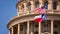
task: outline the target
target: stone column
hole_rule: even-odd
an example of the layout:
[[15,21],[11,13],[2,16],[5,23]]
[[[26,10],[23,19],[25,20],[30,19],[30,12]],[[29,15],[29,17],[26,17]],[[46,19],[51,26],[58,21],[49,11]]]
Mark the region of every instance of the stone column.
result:
[[31,11],[34,11],[35,5],[34,6],[34,1],[30,1],[31,5]]
[[51,20],[51,34],[53,34],[53,20]]
[[60,11],[60,3],[58,3],[57,8],[58,11]]
[[33,34],[33,29],[34,31],[33,25],[31,22],[31,34]]
[[24,14],[29,14],[28,7],[27,8],[27,3],[24,2]]
[[13,34],[13,27],[10,29],[12,30],[11,34]]
[[48,10],[53,10],[53,9],[52,6],[53,8],[52,1],[52,0],[49,0],[48,3]]
[[39,0],[39,7],[42,7],[43,5],[43,1],[41,0]]
[[27,21],[27,34],[29,34],[29,21]]
[[22,14],[22,7],[20,6],[18,6],[18,14],[17,12],[18,16]]
[[18,34],[20,34],[20,24],[18,24]]
[[11,32],[9,28],[9,32],[8,34],[12,34],[10,32]]
[[39,34],[41,34],[41,22],[39,22]]

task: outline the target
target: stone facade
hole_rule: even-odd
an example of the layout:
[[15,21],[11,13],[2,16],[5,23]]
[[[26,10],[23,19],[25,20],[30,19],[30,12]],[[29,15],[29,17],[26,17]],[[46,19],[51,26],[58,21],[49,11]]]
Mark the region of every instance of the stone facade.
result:
[[[9,31],[9,34],[60,34],[60,22],[59,24],[60,20],[60,0],[19,0],[17,4],[16,3],[17,12],[17,16],[10,18],[12,19],[8,22],[7,27]],[[40,14],[35,14],[34,11],[35,8],[37,7],[41,7],[46,4],[47,4],[46,11],[46,21],[45,21],[41,23],[35,23],[34,21],[34,17]]]

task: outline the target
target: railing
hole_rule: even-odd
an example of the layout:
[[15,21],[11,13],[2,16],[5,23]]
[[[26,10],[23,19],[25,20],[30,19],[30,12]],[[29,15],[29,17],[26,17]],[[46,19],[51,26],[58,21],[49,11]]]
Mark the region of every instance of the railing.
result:
[[53,10],[47,10],[46,12],[47,14],[51,14],[54,13]]
[[47,10],[47,12],[46,10],[47,14],[60,14],[60,11],[56,10]]
[[[60,14],[60,11],[56,10],[47,10],[46,13],[49,14]],[[31,11],[30,14],[34,14],[34,11]]]
[[[60,10],[48,10],[47,9],[46,14],[60,14]],[[24,15],[35,14],[34,11],[29,11],[28,13],[24,13],[19,16]]]
[[54,14],[60,14],[60,11],[57,10],[57,12],[55,9]]

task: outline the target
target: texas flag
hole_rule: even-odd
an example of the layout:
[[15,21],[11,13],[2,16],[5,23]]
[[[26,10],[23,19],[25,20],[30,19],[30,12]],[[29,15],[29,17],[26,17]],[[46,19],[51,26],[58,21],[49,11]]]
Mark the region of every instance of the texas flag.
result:
[[34,19],[35,22],[41,22],[42,20],[41,15],[37,15],[39,16],[35,16]]
[[46,14],[42,14],[41,16],[43,17],[41,17],[43,22],[44,21],[46,20]]
[[41,22],[46,20],[46,18],[45,14],[40,14],[42,15],[35,16],[34,19],[35,22]]
[[44,14],[46,11],[46,5],[43,5],[45,6],[35,8],[34,11],[35,14]]

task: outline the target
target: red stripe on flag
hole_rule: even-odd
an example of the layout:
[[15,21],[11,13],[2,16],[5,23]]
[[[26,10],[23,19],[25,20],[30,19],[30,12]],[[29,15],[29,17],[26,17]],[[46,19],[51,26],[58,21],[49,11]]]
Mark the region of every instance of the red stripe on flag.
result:
[[38,22],[42,22],[42,18],[37,18],[33,21]]
[[35,14],[41,14],[45,13],[45,9],[40,9],[42,8],[38,7],[34,9]]

